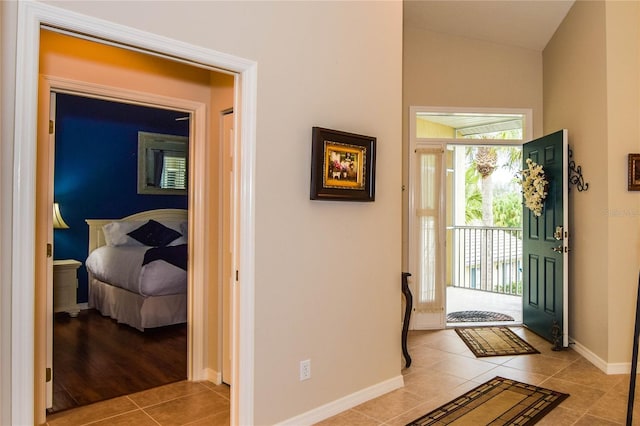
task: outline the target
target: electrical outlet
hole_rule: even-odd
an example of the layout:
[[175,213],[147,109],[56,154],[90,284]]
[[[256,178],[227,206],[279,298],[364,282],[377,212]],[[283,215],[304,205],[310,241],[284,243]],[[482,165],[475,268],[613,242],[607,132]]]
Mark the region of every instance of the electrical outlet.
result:
[[300,361],[299,377],[300,381],[307,380],[311,378],[311,363],[310,358],[306,360]]

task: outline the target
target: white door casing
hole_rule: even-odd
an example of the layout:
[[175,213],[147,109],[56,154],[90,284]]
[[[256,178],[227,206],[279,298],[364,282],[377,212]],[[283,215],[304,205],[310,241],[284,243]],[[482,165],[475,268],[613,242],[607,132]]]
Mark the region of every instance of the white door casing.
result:
[[[173,58],[181,58],[195,66],[225,69],[236,73],[236,93],[234,110],[238,111],[240,162],[237,178],[241,184],[238,190],[242,208],[240,212],[240,230],[243,288],[234,304],[238,308],[233,317],[234,343],[233,375],[235,384],[231,396],[231,423],[236,424],[253,424],[253,337],[255,258],[253,250],[255,237],[254,212],[256,99],[257,63],[203,48],[36,2],[19,2],[18,7],[16,81],[14,132],[14,155],[12,160],[13,180],[12,227],[11,288],[12,300],[10,361],[11,366],[10,399],[2,407],[11,407],[12,424],[33,424],[43,419],[34,417],[36,403],[43,418],[45,399],[34,401],[34,378],[44,376],[44,371],[35,372],[33,367],[35,314],[32,302],[35,297],[35,287],[24,283],[34,283],[35,230],[33,226],[35,218],[35,165],[37,137],[35,125],[37,121],[39,42],[40,26],[45,25],[108,40],[128,48],[132,47]],[[196,199],[203,194],[193,194]]]
[[[421,298],[430,299],[428,308],[421,312],[414,308],[411,318],[410,329],[438,329],[446,327],[446,281],[445,277],[446,263],[446,158],[444,154],[448,144],[468,145],[473,139],[435,138],[418,138],[416,118],[419,113],[433,113],[443,115],[479,115],[512,114],[520,115],[524,118],[523,140],[530,140],[532,136],[532,111],[528,109],[520,109],[433,107],[412,106],[409,110],[409,168],[408,181],[409,185],[408,214],[408,272],[412,274],[409,280],[415,307]],[[442,153],[434,165],[439,168],[437,174],[430,178],[432,182],[418,182],[422,174],[419,164],[419,157],[426,155],[434,155],[438,150]],[[430,275],[429,279],[433,281],[427,295],[420,287],[420,280],[424,280],[423,271]],[[435,209],[422,203],[418,191],[424,199],[426,189],[430,193]],[[517,144],[521,141],[492,140],[490,144],[507,145]],[[423,247],[420,239],[431,238],[431,247]],[[427,224],[426,217],[428,217],[435,229],[427,230],[423,225]],[[428,250],[430,268],[425,268],[425,254]],[[485,144],[490,140],[482,139]],[[431,211],[424,211],[428,206]],[[439,191],[436,195],[433,191]]]

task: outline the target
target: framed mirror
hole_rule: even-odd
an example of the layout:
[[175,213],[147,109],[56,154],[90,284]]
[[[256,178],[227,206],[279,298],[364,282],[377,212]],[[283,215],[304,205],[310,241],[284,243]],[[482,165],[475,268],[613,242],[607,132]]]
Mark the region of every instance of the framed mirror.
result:
[[188,181],[188,137],[144,132],[138,132],[138,194],[183,195],[187,195]]

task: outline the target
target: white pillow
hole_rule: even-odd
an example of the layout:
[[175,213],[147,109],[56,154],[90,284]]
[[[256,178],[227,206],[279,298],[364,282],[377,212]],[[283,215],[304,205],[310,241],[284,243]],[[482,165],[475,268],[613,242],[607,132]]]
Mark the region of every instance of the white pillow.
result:
[[187,244],[188,242],[187,229],[188,229],[187,222],[186,221],[182,222],[161,222],[162,224],[179,232],[183,235],[182,236],[173,241],[168,244],[168,246],[174,246],[178,245]]
[[117,222],[111,222],[103,226],[102,228],[107,246],[143,246],[143,244],[126,234],[138,228],[146,223],[146,221],[124,221],[120,222],[116,221]]
[[[108,246],[143,246],[145,245],[128,235],[128,233],[138,228],[149,221],[115,221],[107,224],[102,227],[107,247]],[[164,225],[179,232],[183,235],[167,245],[172,246],[183,244],[187,244],[188,241],[186,236],[187,222],[183,221],[157,221]]]

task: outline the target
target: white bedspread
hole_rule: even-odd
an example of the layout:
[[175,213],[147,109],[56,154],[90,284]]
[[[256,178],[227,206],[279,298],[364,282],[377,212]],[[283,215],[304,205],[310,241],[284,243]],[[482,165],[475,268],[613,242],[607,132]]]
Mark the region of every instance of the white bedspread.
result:
[[145,296],[153,296],[186,293],[187,289],[187,275],[186,271],[162,260],[157,260],[142,266],[145,252],[151,247],[141,246],[120,246],[116,247],[102,246],[93,251],[86,260],[86,267],[93,276],[99,280]]

